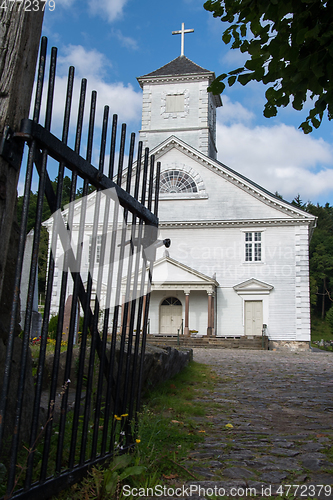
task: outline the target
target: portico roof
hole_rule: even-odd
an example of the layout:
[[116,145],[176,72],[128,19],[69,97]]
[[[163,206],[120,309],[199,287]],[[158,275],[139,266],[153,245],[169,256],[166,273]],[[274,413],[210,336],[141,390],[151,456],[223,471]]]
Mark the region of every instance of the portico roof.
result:
[[156,261],[154,265],[153,273],[152,290],[171,289],[178,289],[190,292],[190,290],[205,290],[209,293],[214,291],[218,284],[216,280],[172,258],[168,254],[162,258]]

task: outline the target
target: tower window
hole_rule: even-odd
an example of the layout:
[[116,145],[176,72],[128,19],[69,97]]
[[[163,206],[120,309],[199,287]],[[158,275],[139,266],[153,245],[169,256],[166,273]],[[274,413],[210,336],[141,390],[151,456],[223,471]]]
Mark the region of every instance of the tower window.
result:
[[185,103],[184,98],[185,98],[184,94],[176,94],[174,95],[166,95],[166,111],[167,113],[171,113],[184,112],[185,107]]
[[197,193],[198,191],[197,185],[191,176],[184,172],[179,170],[171,170],[162,172],[160,179],[160,193]]

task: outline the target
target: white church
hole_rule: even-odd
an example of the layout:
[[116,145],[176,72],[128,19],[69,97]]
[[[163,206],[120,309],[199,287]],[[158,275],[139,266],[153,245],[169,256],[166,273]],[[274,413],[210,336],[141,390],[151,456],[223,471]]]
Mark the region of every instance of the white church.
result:
[[262,336],[263,328],[273,346],[307,347],[310,339],[309,260],[308,251],[310,238],[316,222],[315,217],[284,201],[217,160],[216,135],[216,108],[222,105],[220,97],[207,92],[207,88],[215,77],[214,73],[197,65],[184,55],[184,34],[189,31],[181,29],[182,50],[180,56],[155,71],[138,78],[143,94],[142,119],[140,139],[161,164],[159,215],[160,237],[171,239],[170,249],[159,248],[153,268],[153,278],[149,314],[149,333],[159,335],[176,335],[179,329],[187,336],[204,336],[230,338]]

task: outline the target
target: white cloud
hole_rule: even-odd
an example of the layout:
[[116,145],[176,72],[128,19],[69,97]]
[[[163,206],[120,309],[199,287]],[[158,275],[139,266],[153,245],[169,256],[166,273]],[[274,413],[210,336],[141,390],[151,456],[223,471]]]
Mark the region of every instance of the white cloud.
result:
[[136,50],[138,49],[138,45],[135,39],[134,39],[130,37],[124,36],[120,30],[114,30],[113,33],[122,45],[127,48],[134,50]]
[[245,63],[249,57],[247,53],[243,53],[238,49],[231,49],[231,48],[225,53],[224,53],[220,59],[220,62],[221,66],[225,67],[226,66],[231,67],[232,65],[232,69],[236,69],[236,67],[240,67],[244,66]]
[[104,20],[106,17],[108,21],[112,22],[121,16],[123,12],[123,9],[128,0],[88,0],[88,4],[90,9],[90,12],[94,15],[101,16]]
[[240,123],[238,122],[246,123],[250,123],[255,117],[254,113],[253,113],[242,105],[241,103],[237,102],[233,102],[228,96],[223,94],[221,97],[222,99],[223,106],[219,112],[223,118],[223,123],[225,124]]
[[[87,90],[85,104],[84,125],[83,138],[87,136],[86,130],[88,123],[92,89],[97,91],[97,97],[94,144],[99,148],[100,134],[105,104],[109,106],[109,133],[112,123],[112,114],[118,114],[118,124],[128,123],[128,133],[138,129],[141,116],[142,104],[142,94],[140,90],[135,91],[132,85],[121,82],[107,82],[107,69],[112,65],[105,56],[96,50],[87,50],[81,46],[68,45],[60,50],[65,55],[59,58],[59,62],[55,86],[51,131],[60,138],[61,134],[67,86],[68,65],[75,65],[75,75],[72,104],[69,145],[73,146],[80,94],[81,78],[87,76]],[[45,84],[44,89],[42,113],[40,123],[44,120],[47,84]],[[84,155],[84,138],[83,140],[82,154]]]
[[58,57],[59,72],[65,73],[70,65],[75,66],[76,75],[80,77],[98,76],[100,78],[104,77],[106,73],[106,68],[112,66],[111,62],[101,53],[94,49],[90,50],[85,49],[82,45],[70,45],[62,47],[61,52],[62,55]]
[[299,193],[303,200],[314,200],[333,191],[333,147],[322,139],[315,139],[292,127],[282,124],[270,127],[259,126],[251,127],[242,123],[234,123],[229,126],[223,123],[223,109],[217,125],[217,135],[218,157],[220,161],[273,193],[277,191],[286,199],[290,201]]

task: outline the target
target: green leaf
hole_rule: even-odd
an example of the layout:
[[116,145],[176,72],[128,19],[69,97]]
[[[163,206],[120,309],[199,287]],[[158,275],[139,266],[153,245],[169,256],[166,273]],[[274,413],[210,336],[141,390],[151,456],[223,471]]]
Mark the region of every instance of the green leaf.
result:
[[123,473],[119,475],[119,481],[121,481],[126,478],[132,476],[141,474],[145,471],[145,467],[143,466],[133,466],[126,469],[125,469]]
[[299,46],[300,45],[303,43],[304,43],[306,35],[308,31],[308,29],[306,28],[302,28],[297,34],[296,38],[296,42]]
[[302,129],[305,134],[307,134],[312,132],[312,128],[308,122],[307,121],[303,122],[302,122],[300,126],[298,127]]
[[0,484],[4,482],[6,475],[6,468],[4,464],[2,463],[0,463]]
[[297,95],[294,99],[292,103],[293,108],[300,111],[301,110],[303,109],[303,102],[302,98]]
[[231,36],[230,32],[226,32],[228,31],[224,32],[222,36],[222,40],[225,44],[229,44],[231,40]]
[[264,112],[263,113],[266,118],[269,118],[277,115],[277,110],[276,106],[269,103],[266,103],[264,108]]
[[316,119],[318,118],[313,117],[311,120],[312,123],[315,128],[318,129],[321,123],[321,120]]
[[244,72],[244,67],[240,67],[242,68],[239,68],[235,70],[230,71],[229,74],[230,75],[236,75],[242,72],[243,70]]
[[[268,117],[276,116],[278,108],[291,104],[297,110],[303,109],[306,96],[310,94],[312,99],[320,98],[332,90],[333,74],[333,15],[332,2],[321,0],[210,0],[204,4],[216,17],[220,16],[223,22],[230,23],[224,31],[224,41],[248,56],[243,70],[239,73],[229,72],[227,79],[229,85],[233,85],[235,80],[232,76],[238,75],[237,80],[243,85],[255,80],[269,86],[272,90],[266,91],[267,102],[264,108],[264,115]],[[309,116],[300,127],[307,134],[321,122],[320,113],[326,110],[329,118],[333,118],[333,91],[329,98],[315,106],[315,116]],[[219,83],[214,82],[211,87],[215,94],[222,92],[225,88],[220,79]],[[277,94],[273,90],[281,87],[282,91]],[[315,117],[314,123],[310,120]]]
[[223,82],[219,82],[216,78],[208,88],[207,90],[215,95],[221,94],[224,90],[226,86]]
[[117,472],[107,469],[104,473],[104,487],[105,491],[111,495],[115,493],[118,482],[118,476]]
[[125,454],[115,457],[110,465],[108,470],[110,470],[114,471],[126,467],[132,462],[133,458],[132,456]]
[[247,27],[245,23],[241,25],[240,28],[240,32],[242,37],[246,37],[247,31]]
[[254,73],[245,73],[247,74],[242,74],[238,76],[238,81],[244,86],[250,81],[252,80],[253,74]]
[[228,79],[228,85],[231,87],[235,82],[237,78],[236,76],[230,76]]

